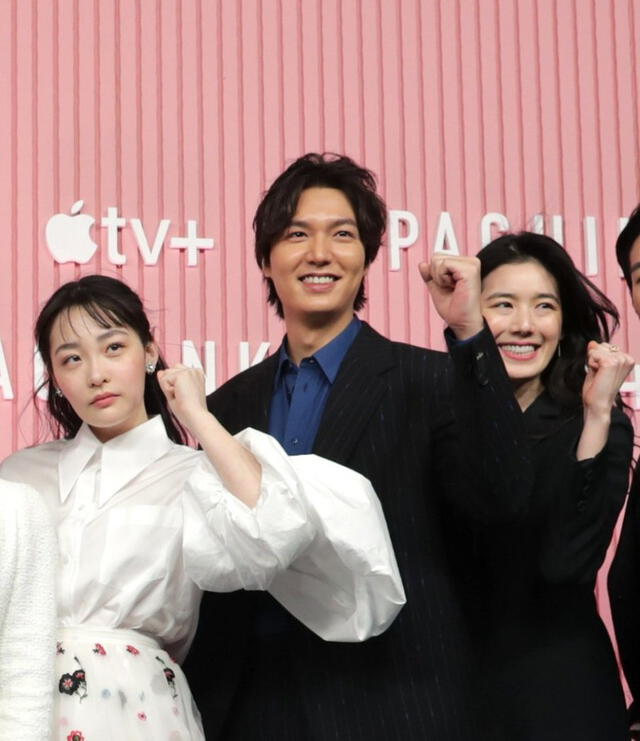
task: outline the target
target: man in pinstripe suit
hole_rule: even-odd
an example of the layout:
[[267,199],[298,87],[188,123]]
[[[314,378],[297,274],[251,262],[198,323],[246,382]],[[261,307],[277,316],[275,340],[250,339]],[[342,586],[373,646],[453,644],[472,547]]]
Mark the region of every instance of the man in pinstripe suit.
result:
[[[617,548],[608,576],[608,588],[613,621],[622,665],[631,695],[632,701],[628,711],[628,716],[633,739],[640,739],[640,633],[638,622],[640,611],[640,466],[637,461],[629,492],[623,523]],[[635,312],[640,318],[640,203],[630,215],[626,225],[619,234],[616,244],[617,259],[628,287]]]
[[364,303],[364,277],[380,246],[386,223],[386,207],[377,194],[373,175],[346,157],[310,154],[295,161],[270,187],[255,215],[256,255],[268,285],[269,299],[285,322],[287,333],[278,353],[231,380],[209,397],[209,408],[232,433],[250,425],[275,435],[290,454],[313,452],[353,468],[371,480],[382,502],[407,593],[407,604],[387,633],[361,644],[327,644],[296,623],[266,594],[205,595],[196,639],[185,668],[203,718],[208,739],[323,740],[427,739],[449,741],[479,737],[472,724],[468,687],[470,664],[467,636],[449,566],[449,549],[493,518],[507,521],[525,508],[529,461],[520,448],[520,415],[496,348],[479,312],[479,270],[474,258],[439,257],[421,269],[437,309],[447,322],[451,360],[443,354],[387,340],[353,315]]

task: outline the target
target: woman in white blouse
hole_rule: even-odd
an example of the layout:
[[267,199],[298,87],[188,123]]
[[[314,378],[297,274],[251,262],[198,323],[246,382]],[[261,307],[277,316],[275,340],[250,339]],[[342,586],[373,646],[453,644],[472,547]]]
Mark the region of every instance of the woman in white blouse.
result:
[[55,635],[54,567],[56,553],[55,535],[50,515],[38,494],[27,486],[0,480],[0,741],[30,741],[48,738],[51,721]]
[[[154,341],[139,297],[120,281],[102,276],[88,276],[60,288],[45,305],[35,327],[36,340],[48,373],[48,406],[57,440],[14,454],[2,464],[0,476],[29,484],[42,493],[57,518],[59,542],[57,684],[53,738],[62,741],[151,740],[182,741],[203,739],[199,718],[179,665],[194,635],[201,590],[268,589],[291,613],[327,640],[358,641],[379,633],[389,626],[405,599],[381,508],[368,482],[355,472],[313,456],[287,457],[274,439],[250,429],[233,439],[206,409],[202,372],[180,366],[167,370]],[[182,426],[186,427],[205,452],[185,447]]]

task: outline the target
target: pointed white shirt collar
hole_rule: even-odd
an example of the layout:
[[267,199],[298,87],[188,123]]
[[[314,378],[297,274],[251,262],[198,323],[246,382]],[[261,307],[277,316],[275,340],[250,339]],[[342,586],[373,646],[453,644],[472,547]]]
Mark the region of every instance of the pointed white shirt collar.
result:
[[105,443],[101,443],[87,425],[83,424],[74,438],[65,445],[60,455],[58,465],[60,502],[65,502],[81,474],[96,451],[99,451],[100,487],[98,506],[103,506],[111,497],[152,463],[157,460],[170,450],[173,444],[167,436],[163,421],[160,414]]

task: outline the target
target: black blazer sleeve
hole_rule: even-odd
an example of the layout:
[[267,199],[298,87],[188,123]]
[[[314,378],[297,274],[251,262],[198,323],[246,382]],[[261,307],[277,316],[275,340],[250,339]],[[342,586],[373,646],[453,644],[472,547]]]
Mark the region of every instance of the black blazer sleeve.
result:
[[613,620],[622,666],[633,698],[633,703],[629,709],[631,721],[640,721],[640,479],[639,468],[636,467],[630,491],[617,550],[609,574],[608,586]]
[[457,343],[448,329],[445,334],[449,348],[450,361],[442,381],[435,384],[432,408],[428,414],[434,429],[434,459],[437,476],[444,494],[457,511],[480,522],[507,521],[524,515],[529,505],[533,477],[531,458],[522,413],[513,393],[512,387],[491,333],[487,328],[470,341]]
[[582,419],[579,420],[578,431],[570,440],[563,440],[563,448],[556,448],[557,455],[543,463],[557,472],[557,481],[540,551],[540,568],[546,582],[554,583],[592,584],[603,561],[626,494],[633,446],[633,428],[627,416],[614,408],[607,444],[595,458],[582,461],[576,461],[575,452],[582,428]]

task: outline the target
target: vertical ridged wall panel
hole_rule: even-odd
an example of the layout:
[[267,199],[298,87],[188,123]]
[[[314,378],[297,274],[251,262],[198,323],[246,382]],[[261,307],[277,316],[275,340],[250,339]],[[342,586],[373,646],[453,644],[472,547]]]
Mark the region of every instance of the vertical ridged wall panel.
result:
[[[1,0],[0,93],[4,102],[0,130],[6,149],[0,165],[0,208],[7,235],[2,283],[3,308],[0,331],[15,399],[0,401],[5,428],[0,454],[32,440],[33,412],[25,409],[32,387],[30,330],[39,304],[59,283],[96,270],[124,278],[143,294],[170,360],[180,359],[182,340],[191,340],[202,356],[205,341],[216,342],[216,384],[239,370],[239,342],[248,342],[251,358],[262,341],[278,342],[282,325],[267,308],[252,250],[251,218],[261,192],[289,161],[307,150],[345,151],[374,170],[390,208],[412,211],[419,223],[419,240],[400,252],[401,270],[392,270],[388,246],[370,271],[367,319],[390,336],[441,347],[441,322],[432,313],[415,265],[433,250],[442,213],[449,213],[460,250],[473,254],[481,245],[480,224],[486,212],[503,213],[513,229],[532,227],[535,214],[545,215],[547,231],[553,233],[551,216],[560,216],[565,244],[580,266],[587,269],[584,218],[592,217],[597,260],[594,278],[622,308],[624,344],[637,353],[640,347],[612,250],[619,223],[639,199],[637,4],[631,0],[248,0],[240,2],[193,0]],[[44,229],[49,216],[69,209],[80,197],[96,220],[92,234],[100,248],[87,264],[56,263],[45,244]],[[170,248],[171,237],[184,236],[191,220],[197,221],[198,235],[215,239],[214,249],[199,251],[197,267],[189,267],[184,250]],[[171,221],[158,262],[144,265],[130,220],[140,218],[150,247],[163,218]],[[107,229],[100,225],[110,206],[126,221],[117,236],[126,264],[116,265],[107,252]]]
[[[3,303],[0,332],[15,399],[0,401],[6,433],[0,445],[0,454],[32,440],[33,412],[24,409],[32,389],[30,329],[40,302],[63,281],[94,271],[120,276],[142,292],[170,360],[180,359],[182,340],[191,340],[202,355],[204,341],[216,342],[216,383],[239,370],[239,343],[248,340],[251,358],[261,341],[278,342],[282,325],[267,308],[252,250],[251,218],[261,192],[289,161],[307,150],[345,151],[375,171],[390,208],[412,211],[419,223],[419,241],[400,252],[401,270],[392,270],[387,246],[370,272],[367,318],[389,336],[441,347],[440,322],[432,313],[415,265],[432,251],[442,213],[449,212],[460,249],[471,254],[481,246],[481,219],[488,212],[504,213],[513,229],[532,227],[534,215],[543,213],[549,233],[554,215],[561,217],[564,243],[579,265],[588,270],[584,217],[592,217],[597,261],[593,279],[622,307],[624,344],[637,353],[640,345],[612,252],[619,221],[639,200],[638,67],[636,32],[640,24],[640,6],[632,0],[367,0],[182,0],[1,0],[0,5],[0,94],[4,103],[0,128],[6,151],[0,165],[0,210],[7,237],[1,280]],[[66,212],[80,197],[96,220],[92,234],[100,248],[87,264],[57,263],[46,247],[43,229],[53,213]],[[172,221],[156,265],[143,264],[130,219],[140,218],[150,247],[163,218]],[[170,248],[171,237],[184,236],[191,220],[197,221],[198,235],[215,239],[214,249],[199,251],[197,267],[188,266],[185,251]],[[127,262],[117,266],[107,253],[107,229],[100,225],[110,206],[127,222],[118,232],[118,245]]]

